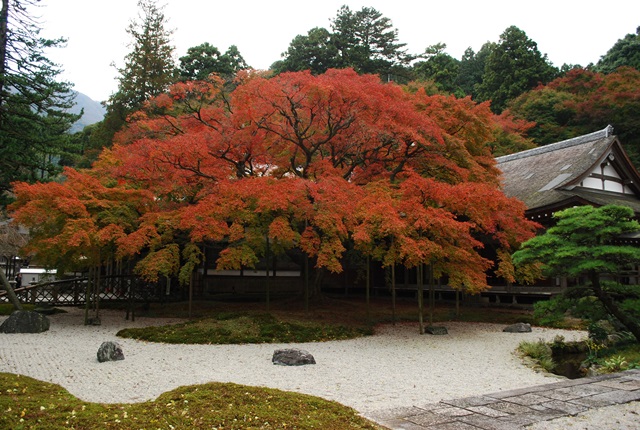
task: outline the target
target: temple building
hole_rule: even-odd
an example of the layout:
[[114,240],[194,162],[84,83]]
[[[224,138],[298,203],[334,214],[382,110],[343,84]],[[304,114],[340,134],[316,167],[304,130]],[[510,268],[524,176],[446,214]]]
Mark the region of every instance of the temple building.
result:
[[[553,213],[573,206],[590,205],[596,207],[612,204],[631,207],[640,220],[640,175],[629,159],[619,140],[613,133],[613,128],[609,126],[604,129],[596,132],[544,146],[497,158],[498,167],[503,173],[503,190],[509,197],[515,197],[524,202],[527,208],[526,216],[546,227],[553,225]],[[562,288],[571,285],[574,281],[562,278],[540,281],[539,286]],[[625,283],[640,285],[640,271],[637,265],[625,276]],[[640,232],[620,237],[621,241],[640,245]]]
[[524,202],[527,208],[526,216],[545,226],[551,225],[553,213],[570,207],[584,205],[601,206],[609,204],[623,205],[631,208],[640,216],[640,175],[630,161],[617,137],[613,133],[613,128],[609,126],[603,130],[571,139],[497,158],[498,167],[503,172],[503,190],[507,196],[515,197]]

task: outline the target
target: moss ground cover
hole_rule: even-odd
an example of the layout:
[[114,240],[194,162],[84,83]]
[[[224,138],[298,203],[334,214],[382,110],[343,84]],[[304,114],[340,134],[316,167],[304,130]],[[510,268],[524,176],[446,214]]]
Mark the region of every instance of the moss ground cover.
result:
[[0,373],[0,428],[5,429],[162,429],[325,429],[332,430],[355,429],[382,429],[380,427],[359,416],[355,410],[317,397],[265,388],[250,387],[226,383],[216,383],[181,387],[166,393],[153,401],[131,404],[100,404],[83,402],[58,385],[43,382],[24,376]]
[[124,329],[119,332],[118,336],[150,341],[168,343],[211,344],[281,343],[296,342],[311,342],[346,339],[352,338],[373,333],[371,329],[350,327],[335,324],[301,321],[295,322],[282,320],[271,314],[263,313],[232,313],[224,312],[207,317],[167,326]]

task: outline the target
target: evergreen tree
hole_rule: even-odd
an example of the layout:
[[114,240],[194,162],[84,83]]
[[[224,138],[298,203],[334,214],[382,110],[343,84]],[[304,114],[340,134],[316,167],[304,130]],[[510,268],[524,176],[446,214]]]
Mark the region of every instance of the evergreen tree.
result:
[[118,91],[112,98],[112,102],[122,104],[127,110],[132,111],[139,109],[145,101],[165,91],[175,80],[173,75],[174,65],[173,53],[175,48],[171,44],[171,36],[173,31],[165,28],[166,20],[162,8],[157,5],[155,0],[139,0],[138,5],[141,10],[139,17],[140,22],[132,21],[126,31],[133,40],[133,48],[125,58],[125,66],[118,70],[120,75],[118,79],[119,83]]
[[476,54],[471,47],[467,48],[459,63],[456,85],[461,89],[464,94],[469,95],[475,100],[478,99],[478,86],[482,83],[487,59],[496,46],[496,42],[486,42]]
[[277,73],[281,73],[287,71],[297,71],[310,70],[314,74],[321,74],[332,68],[339,68],[341,65],[337,47],[335,46],[332,34],[325,28],[316,27],[308,31],[308,35],[299,35],[294,38],[290,44],[286,52],[282,54],[283,60],[274,63],[271,68]]
[[450,93],[454,93],[458,96],[464,96],[461,90],[457,87],[456,83],[459,72],[460,61],[455,59],[445,52],[446,44],[441,43],[427,47],[423,56],[426,59],[413,65],[413,69],[416,79],[423,80],[433,80],[439,90]]
[[619,39],[607,53],[601,57],[594,69],[596,71],[604,73],[611,73],[616,71],[619,67],[628,66],[640,70],[640,27],[638,27],[635,34],[627,34],[623,39]]
[[181,79],[188,80],[205,80],[210,74],[215,73],[227,79],[232,78],[238,71],[249,68],[249,67],[235,45],[230,46],[228,50],[223,54],[214,46],[206,42],[202,44],[188,49],[186,55],[179,58],[180,64],[179,74]]
[[240,53],[236,45],[231,45],[223,55],[220,59],[220,65],[218,73],[224,76],[231,76],[235,75],[238,71],[247,69],[251,68]]
[[324,28],[313,28],[306,36],[300,35],[295,37],[287,50],[283,55],[283,60],[274,63],[271,68],[276,72],[311,70],[315,74],[320,74],[331,68],[352,68],[359,73],[379,74],[384,80],[392,79],[407,82],[411,73],[407,65],[416,57],[406,53],[403,48],[406,44],[398,42],[398,31],[394,28],[390,19],[382,16],[380,12],[372,8],[364,7],[359,11],[354,12],[347,6],[342,6],[337,15],[331,22],[331,31]]
[[33,9],[38,6],[39,0],[3,0],[0,12],[0,202],[5,203],[12,182],[17,180],[30,181],[52,178],[59,171],[58,160],[69,147],[69,136],[67,132],[79,116],[67,112],[73,105],[74,94],[69,83],[55,80],[62,71],[45,56],[45,49],[63,46],[65,39],[46,39],[39,36],[41,28],[37,18],[32,15]]
[[480,100],[491,100],[493,112],[499,113],[504,110],[508,102],[523,93],[534,88],[540,84],[546,84],[557,76],[558,72],[547,59],[546,55],[540,53],[535,42],[527,37],[526,33],[515,26],[511,26],[503,32],[498,43],[492,51],[487,60],[482,84],[478,87]]
[[197,46],[189,48],[186,55],[179,58],[180,66],[179,74],[181,79],[190,80],[203,80],[216,70],[222,53],[214,46],[206,42]]
[[107,112],[94,137],[100,141],[90,143],[92,147],[109,147],[112,143],[113,136],[125,125],[128,115],[140,109],[147,100],[164,92],[176,79],[174,75],[175,66],[173,56],[174,48],[171,44],[171,36],[173,32],[165,27],[167,20],[163,12],[163,7],[158,6],[155,0],[139,0],[138,5],[140,9],[139,21],[132,21],[126,30],[132,39],[132,49],[125,57],[125,64],[123,68],[118,69],[119,75],[118,79],[119,83],[118,90],[109,99],[107,103]]
[[337,16],[332,22],[332,27],[334,38],[334,45],[338,49],[343,67],[350,67],[361,73],[370,73],[384,75],[390,73],[394,66],[406,66],[414,57],[408,54],[403,49],[406,44],[398,42],[398,31],[394,28],[390,19],[382,16],[382,13],[372,8],[364,7],[359,11],[354,12],[347,6],[342,6]]
[[572,291],[573,296],[592,296],[598,299],[606,311],[619,322],[640,341],[640,296],[635,286],[622,285],[619,280],[625,276],[625,271],[636,266],[640,258],[640,248],[625,243],[623,239],[625,234],[638,232],[640,227],[633,210],[624,206],[609,205],[598,208],[587,206],[578,206],[554,213],[556,225],[548,229],[544,234],[534,237],[523,244],[521,249],[513,254],[513,261],[517,266],[542,265],[543,273],[548,276],[561,276],[587,280],[583,285],[579,285],[576,291]]

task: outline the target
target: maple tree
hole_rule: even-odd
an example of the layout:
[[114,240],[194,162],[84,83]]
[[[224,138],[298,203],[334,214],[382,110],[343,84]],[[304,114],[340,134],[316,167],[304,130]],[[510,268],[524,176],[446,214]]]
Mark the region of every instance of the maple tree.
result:
[[[297,248],[314,260],[316,268],[340,273],[347,242],[352,242],[358,251],[388,267],[398,265],[415,268],[430,264],[436,276],[447,276],[450,286],[475,293],[487,288],[486,270],[493,268],[512,281],[510,253],[518,243],[532,237],[535,224],[524,219],[524,204],[506,197],[499,189],[499,174],[490,150],[500,126],[487,105],[443,95],[430,96],[420,85],[404,88],[346,68],[315,76],[308,72],[285,73],[270,78],[249,70],[239,74],[235,88],[229,93],[221,79],[177,83],[167,92],[149,101],[88,173],[69,172],[67,183],[16,187],[20,198],[14,208],[16,217],[27,226],[37,225],[38,205],[47,205],[54,199],[36,194],[35,189],[55,194],[71,193],[81,183],[91,185],[101,196],[92,213],[83,202],[81,221],[67,216],[62,205],[54,210],[62,213],[61,224],[35,241],[40,254],[70,252],[83,253],[109,246],[116,258],[137,258],[136,272],[148,279],[180,273],[182,282],[201,258],[197,245],[213,241],[223,247],[215,264],[220,270],[253,267],[261,260]],[[114,208],[134,208],[135,217],[103,226],[101,213]],[[486,239],[503,252],[497,266],[481,254]],[[70,207],[80,206],[81,196],[67,200]],[[99,232],[114,230],[109,241]]]
[[41,265],[58,268],[63,273],[67,271],[88,271],[96,276],[92,278],[87,290],[87,306],[91,300],[97,318],[99,314],[98,300],[99,296],[99,268],[107,262],[122,258],[119,241],[136,231],[140,218],[145,212],[144,208],[152,201],[152,195],[143,190],[128,189],[108,180],[103,182],[93,175],[66,168],[63,173],[66,178],[65,183],[38,183],[34,184],[20,183],[14,184],[17,199],[13,206],[21,208],[14,214],[15,222],[28,227],[30,231],[30,240],[21,252],[35,257]]

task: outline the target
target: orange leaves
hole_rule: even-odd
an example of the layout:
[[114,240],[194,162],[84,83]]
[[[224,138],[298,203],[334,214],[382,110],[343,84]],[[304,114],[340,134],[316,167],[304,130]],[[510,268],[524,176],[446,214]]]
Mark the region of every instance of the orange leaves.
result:
[[42,263],[53,266],[69,264],[69,255],[90,257],[97,254],[99,250],[107,249],[125,237],[127,232],[132,232],[137,226],[141,212],[148,202],[149,196],[146,192],[113,186],[109,187],[93,176],[67,168],[64,172],[67,180],[63,183],[54,183],[29,185],[21,183],[14,185],[18,198],[11,207],[12,215],[18,223],[29,228],[31,233],[30,250],[39,253],[41,247],[56,251],[43,253]]
[[169,277],[177,274],[180,266],[180,252],[178,244],[168,244],[167,246],[151,252],[138,262],[135,268],[136,273],[149,282],[157,282],[160,275],[161,276]]
[[269,238],[283,244],[287,244],[290,246],[299,239],[299,234],[291,228],[290,222],[284,217],[278,216],[269,224],[268,233]]
[[439,273],[448,273],[456,286],[479,289],[489,263],[478,255],[479,235],[486,235],[506,248],[531,233],[531,226],[523,218],[523,207],[503,196],[498,188],[498,174],[490,153],[497,122],[486,105],[452,97],[428,96],[424,90],[408,91],[393,83],[383,84],[376,76],[356,74],[353,70],[331,70],[317,77],[307,72],[286,73],[270,78],[256,74],[243,77],[232,92],[225,92],[220,80],[179,83],[137,113],[111,150],[104,152],[91,174],[68,170],[65,184],[17,185],[17,216],[28,226],[41,231],[39,245],[84,252],[107,249],[117,258],[141,256],[136,271],[148,279],[178,273],[181,264],[190,269],[200,260],[195,251],[182,258],[179,251],[203,242],[215,242],[224,248],[217,263],[219,268],[239,268],[253,265],[268,253],[277,254],[296,246],[316,259],[316,266],[339,272],[347,242],[385,265],[402,264],[410,267],[431,262]]

